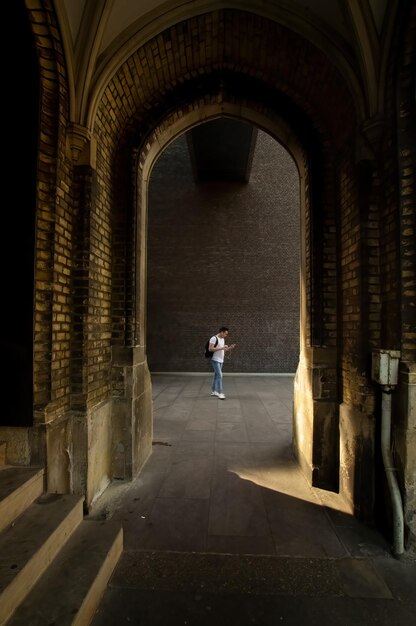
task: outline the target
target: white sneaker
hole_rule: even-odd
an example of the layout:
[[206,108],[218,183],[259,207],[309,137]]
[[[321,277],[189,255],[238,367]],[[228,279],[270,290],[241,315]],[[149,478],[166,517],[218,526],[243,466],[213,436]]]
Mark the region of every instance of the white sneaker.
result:
[[223,394],[225,393],[219,393],[221,394],[217,394],[219,399],[224,399],[227,397]]
[[211,394],[211,396],[217,396],[218,398],[219,394],[219,393],[215,391],[212,391]]

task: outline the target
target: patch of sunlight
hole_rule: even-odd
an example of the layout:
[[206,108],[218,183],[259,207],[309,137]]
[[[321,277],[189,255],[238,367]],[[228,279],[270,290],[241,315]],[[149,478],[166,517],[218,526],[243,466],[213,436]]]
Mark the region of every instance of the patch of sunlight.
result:
[[324,506],[348,515],[352,515],[350,504],[345,501],[341,494],[323,490],[311,486],[298,466],[294,464],[288,465],[281,464],[281,465],[257,467],[229,467],[228,471],[243,480],[248,481],[260,487],[301,500],[317,505]]
[[236,475],[243,480],[249,481],[258,486],[267,489],[310,502],[316,504],[317,500],[302,473],[296,465],[278,465],[271,467],[255,467],[249,468],[231,467],[227,470]]

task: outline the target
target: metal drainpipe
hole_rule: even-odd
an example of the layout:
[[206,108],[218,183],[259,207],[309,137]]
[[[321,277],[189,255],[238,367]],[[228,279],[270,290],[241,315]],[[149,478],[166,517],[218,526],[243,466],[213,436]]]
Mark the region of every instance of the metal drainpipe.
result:
[[394,387],[387,385],[382,385],[382,411],[381,438],[382,456],[392,503],[393,511],[393,549],[394,555],[398,557],[404,553],[404,529],[403,508],[401,495],[395,472],[396,472],[391,451],[391,394]]

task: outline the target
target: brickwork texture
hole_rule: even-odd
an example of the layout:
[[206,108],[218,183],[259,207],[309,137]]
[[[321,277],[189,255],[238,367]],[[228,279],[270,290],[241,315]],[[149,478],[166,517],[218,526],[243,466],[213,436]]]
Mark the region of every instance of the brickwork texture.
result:
[[230,372],[295,372],[299,358],[300,222],[299,174],[291,157],[275,140],[265,133],[259,131],[249,183],[208,182],[194,183],[192,176],[187,145],[184,135],[165,150],[153,170],[150,186],[148,216],[147,343],[149,365],[152,371],[207,371],[210,366],[203,354],[204,342],[224,324],[230,328],[229,342],[239,344],[235,351],[228,356],[224,367]]

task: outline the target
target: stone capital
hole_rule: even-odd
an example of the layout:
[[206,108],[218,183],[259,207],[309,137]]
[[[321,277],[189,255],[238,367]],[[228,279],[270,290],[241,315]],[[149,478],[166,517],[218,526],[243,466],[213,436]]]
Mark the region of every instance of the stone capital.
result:
[[377,161],[379,157],[380,152],[385,130],[385,119],[379,115],[362,121],[357,135],[356,146],[356,162],[365,161]]
[[84,126],[75,123],[71,123],[67,129],[67,155],[72,161],[78,165],[90,165],[94,170],[96,166],[96,141],[89,129]]

